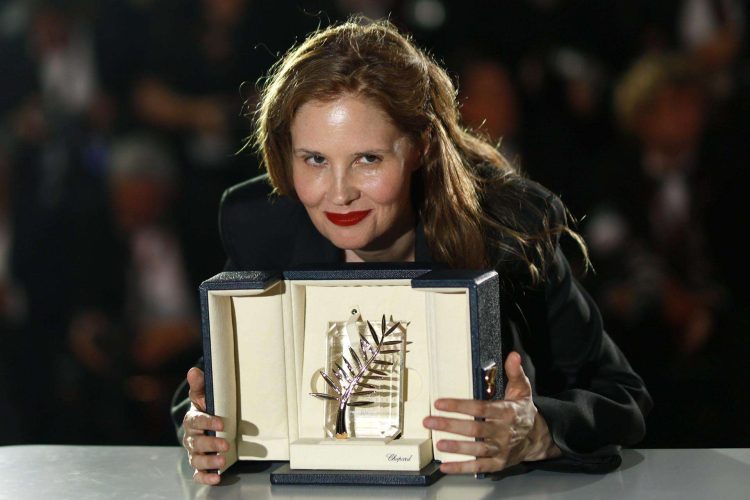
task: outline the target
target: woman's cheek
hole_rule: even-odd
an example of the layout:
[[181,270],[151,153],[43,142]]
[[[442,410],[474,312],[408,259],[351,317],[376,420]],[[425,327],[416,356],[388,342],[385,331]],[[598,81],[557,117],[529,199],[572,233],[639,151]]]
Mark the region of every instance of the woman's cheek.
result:
[[392,205],[399,205],[408,203],[409,199],[409,178],[400,178],[381,184],[378,194],[380,203]]
[[316,176],[310,174],[310,172],[306,172],[304,168],[295,169],[293,173],[293,181],[296,193],[301,202],[307,206],[313,205],[317,203],[321,197],[320,179],[316,178]]
[[363,179],[363,191],[367,192],[371,200],[377,203],[388,204],[399,200],[402,196],[404,189],[408,190],[408,186],[404,186],[404,182],[408,184],[408,180],[394,172],[379,172],[378,175],[369,176]]

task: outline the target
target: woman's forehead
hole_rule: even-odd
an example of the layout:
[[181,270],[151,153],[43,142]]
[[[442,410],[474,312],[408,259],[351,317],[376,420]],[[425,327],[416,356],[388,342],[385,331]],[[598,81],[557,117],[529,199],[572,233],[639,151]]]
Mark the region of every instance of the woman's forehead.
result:
[[334,142],[338,139],[347,140],[369,138],[376,141],[380,140],[391,141],[403,135],[383,109],[372,100],[361,96],[346,95],[332,100],[311,100],[302,105],[296,113],[291,125],[292,140],[297,148],[299,141],[313,140],[317,142]]
[[379,114],[383,118],[389,120],[390,118],[384,108],[376,100],[361,93],[355,92],[344,92],[330,97],[322,98],[312,98],[305,101],[296,109],[293,119],[296,119],[300,112],[308,112],[315,111],[319,112],[323,110],[335,108],[340,109],[340,108],[359,109],[366,110],[371,113]]

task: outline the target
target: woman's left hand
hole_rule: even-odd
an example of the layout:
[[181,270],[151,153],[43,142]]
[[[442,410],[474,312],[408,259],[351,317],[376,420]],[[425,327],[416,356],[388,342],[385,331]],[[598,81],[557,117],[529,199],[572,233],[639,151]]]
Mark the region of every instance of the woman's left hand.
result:
[[524,461],[535,461],[558,456],[561,452],[553,442],[546,423],[533,403],[530,383],[521,366],[521,356],[511,351],[504,365],[508,380],[504,400],[488,401],[457,399],[438,399],[435,403],[435,409],[483,418],[483,421],[430,416],[424,419],[424,426],[429,429],[443,431],[481,439],[480,441],[452,440],[440,440],[437,444],[438,450],[474,456],[475,460],[456,462],[446,462],[441,465],[441,471],[448,474],[495,472]]

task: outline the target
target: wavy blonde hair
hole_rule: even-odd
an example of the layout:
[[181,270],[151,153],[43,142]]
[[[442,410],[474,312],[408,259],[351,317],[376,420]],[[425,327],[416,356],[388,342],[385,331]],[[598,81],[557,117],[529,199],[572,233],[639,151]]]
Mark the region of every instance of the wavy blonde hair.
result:
[[292,177],[291,124],[297,110],[309,100],[333,100],[344,94],[353,94],[372,100],[383,109],[396,125],[426,152],[415,175],[413,202],[424,224],[425,236],[433,258],[455,268],[479,268],[494,267],[503,261],[519,262],[532,283],[541,283],[543,270],[554,251],[557,233],[570,232],[580,242],[580,237],[568,229],[566,223],[551,225],[548,217],[550,200],[533,200],[534,194],[514,167],[486,140],[461,126],[456,89],[446,72],[428,55],[417,47],[388,21],[373,21],[356,16],[343,24],[316,31],[280,59],[261,83],[260,98],[254,114],[255,133],[246,146],[256,145],[276,193],[296,198]]

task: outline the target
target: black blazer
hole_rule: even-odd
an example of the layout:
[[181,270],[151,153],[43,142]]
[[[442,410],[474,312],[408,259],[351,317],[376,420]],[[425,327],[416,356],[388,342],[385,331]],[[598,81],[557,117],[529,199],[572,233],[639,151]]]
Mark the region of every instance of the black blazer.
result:
[[[602,472],[615,468],[620,464],[619,446],[636,444],[645,434],[644,416],[651,406],[651,400],[642,381],[603,329],[600,313],[592,299],[573,277],[568,263],[558,245],[544,285],[539,287],[505,286],[501,297],[504,355],[514,350],[521,354],[525,371],[534,389],[534,403],[547,422],[555,442],[563,452],[562,458],[527,465]],[[341,262],[342,252],[316,230],[301,203],[285,197],[273,196],[265,175],[232,187],[225,192],[221,202],[219,222],[223,244],[228,257],[226,270],[280,270],[310,264],[333,264]],[[565,215],[558,199],[536,183],[526,181],[531,194],[546,205],[543,209],[556,222]],[[422,225],[418,222],[415,254],[417,262],[432,263]],[[184,401],[174,406],[173,415],[178,428],[186,407]],[[499,274],[513,281],[513,272],[498,267]],[[175,401],[181,401],[179,391]]]

